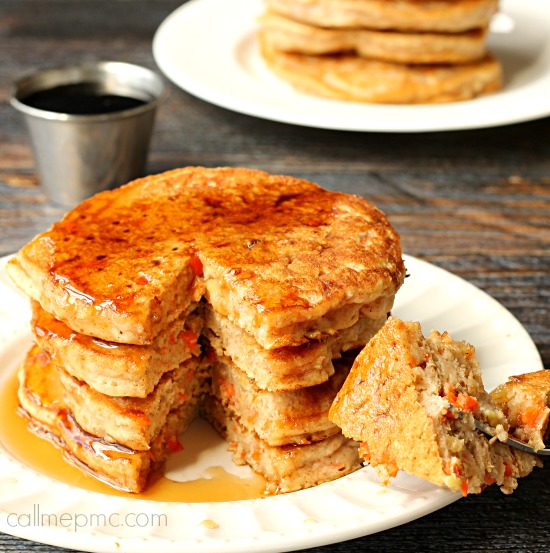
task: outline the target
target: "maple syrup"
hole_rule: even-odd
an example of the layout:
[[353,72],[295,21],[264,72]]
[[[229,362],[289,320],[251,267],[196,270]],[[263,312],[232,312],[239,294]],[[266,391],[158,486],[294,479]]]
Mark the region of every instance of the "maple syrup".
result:
[[35,108],[48,111],[76,115],[94,115],[111,113],[131,109],[145,105],[147,102],[141,99],[103,92],[94,82],[62,85],[35,92],[21,99],[22,103]]
[[18,383],[16,371],[4,383],[0,391],[0,441],[11,455],[25,465],[46,476],[73,486],[100,493],[131,498],[165,502],[223,502],[264,497],[266,482],[261,476],[255,474],[249,478],[243,478],[231,474],[221,467],[210,467],[206,472],[209,478],[201,478],[185,482],[177,482],[160,475],[144,492],[137,494],[119,491],[86,474],[65,460],[62,451],[51,442],[35,435],[27,427],[27,420],[17,413],[18,408],[17,389]]

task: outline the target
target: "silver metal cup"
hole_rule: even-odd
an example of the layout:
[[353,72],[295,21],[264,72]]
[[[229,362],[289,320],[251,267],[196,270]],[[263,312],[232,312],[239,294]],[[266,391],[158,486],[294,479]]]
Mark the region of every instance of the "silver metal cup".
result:
[[[156,110],[165,95],[165,87],[160,77],[151,70],[132,64],[108,61],[41,70],[18,80],[14,83],[10,99],[11,104],[22,113],[29,131],[36,166],[40,182],[47,196],[52,202],[67,207],[72,207],[95,193],[123,184],[144,174]],[[106,94],[131,97],[146,102],[139,106],[115,112],[90,115],[75,115],[54,111],[47,111],[25,104],[25,99],[34,93],[66,85],[84,84],[88,84]]]

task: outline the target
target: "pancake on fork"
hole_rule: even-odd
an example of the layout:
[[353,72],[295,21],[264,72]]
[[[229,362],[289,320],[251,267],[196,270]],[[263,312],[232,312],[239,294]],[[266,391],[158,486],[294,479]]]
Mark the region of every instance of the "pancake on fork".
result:
[[[189,167],[137,180],[116,190],[104,192],[82,203],[22,249],[7,265],[11,277],[33,300],[32,326],[39,348],[31,351],[21,370],[20,400],[33,429],[53,436],[70,457],[103,480],[129,491],[142,491],[149,476],[169,453],[174,437],[201,410],[240,453],[237,461],[248,463],[267,477],[271,491],[290,491],[338,477],[359,467],[356,449],[326,417],[343,372],[333,368],[344,362],[345,351],[363,345],[383,324],[405,275],[398,234],[379,210],[359,197],[328,191],[308,181],[246,169]],[[40,386],[40,362],[52,386]],[[248,415],[261,404],[264,412],[254,423]],[[221,382],[224,378],[236,394],[231,399]],[[82,443],[100,444],[97,453]]]
[[361,443],[359,455],[376,470],[385,485],[401,470],[464,494],[479,493],[487,486],[496,483],[504,493],[510,494],[517,486],[517,479],[530,473],[541,462],[536,456],[509,447],[495,438],[491,440],[475,428],[474,417],[493,428],[496,436],[504,441],[507,437],[508,422],[503,412],[484,389],[474,347],[464,342],[454,342],[448,334],[435,331],[425,338],[418,323],[407,322],[391,317],[357,357],[344,385],[337,395],[329,412],[329,419],[339,426],[345,435]]
[[494,400],[504,411],[510,423],[510,432],[516,438],[527,443],[536,450],[545,448],[545,442],[550,436],[550,370],[543,370],[510,377],[507,382],[499,386],[491,392],[491,396]]

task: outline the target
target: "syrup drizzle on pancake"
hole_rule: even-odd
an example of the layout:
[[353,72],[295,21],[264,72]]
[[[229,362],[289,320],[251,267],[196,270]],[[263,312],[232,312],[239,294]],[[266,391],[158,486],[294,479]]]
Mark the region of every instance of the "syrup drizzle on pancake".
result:
[[170,480],[161,474],[156,478],[145,492],[137,494],[120,491],[109,486],[84,473],[73,465],[68,463],[62,452],[55,444],[55,440],[50,436],[45,440],[38,437],[27,428],[26,419],[20,415],[17,398],[17,376],[15,372],[6,382],[0,392],[0,442],[14,458],[34,470],[51,478],[79,488],[100,493],[131,498],[165,502],[222,502],[264,497],[265,480],[257,474],[249,478],[243,478],[230,474],[220,467],[212,467],[206,472],[210,478],[202,478],[187,482],[177,482]]

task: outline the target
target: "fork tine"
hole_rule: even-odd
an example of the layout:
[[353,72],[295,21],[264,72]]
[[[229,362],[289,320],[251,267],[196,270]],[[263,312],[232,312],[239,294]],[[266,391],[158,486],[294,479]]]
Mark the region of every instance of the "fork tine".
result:
[[[523,442],[509,436],[505,443],[510,446],[524,451],[532,454],[544,456],[550,455],[550,448],[548,447],[542,449],[536,450],[532,447]],[[476,428],[485,434],[489,436],[494,437],[489,426],[481,422],[474,418]]]

